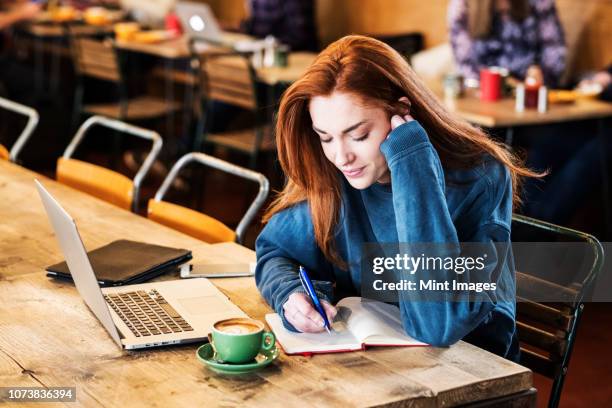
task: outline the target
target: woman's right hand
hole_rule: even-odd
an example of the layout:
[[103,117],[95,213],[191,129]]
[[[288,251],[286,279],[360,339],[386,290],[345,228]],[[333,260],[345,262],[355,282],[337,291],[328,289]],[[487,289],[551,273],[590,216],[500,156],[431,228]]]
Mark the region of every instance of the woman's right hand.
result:
[[[313,306],[308,296],[302,292],[295,292],[289,296],[288,300],[283,304],[284,315],[287,321],[293,325],[299,332],[316,333],[321,332],[325,330],[323,318]],[[326,301],[321,300],[321,303],[326,313],[329,322],[332,322],[337,313],[337,309]]]

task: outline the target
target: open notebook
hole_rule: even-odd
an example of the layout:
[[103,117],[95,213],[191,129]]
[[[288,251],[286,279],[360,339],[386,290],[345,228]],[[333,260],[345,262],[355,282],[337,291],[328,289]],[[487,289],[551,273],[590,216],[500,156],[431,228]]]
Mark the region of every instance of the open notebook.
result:
[[402,327],[399,309],[395,306],[372,300],[363,300],[359,297],[349,297],[341,300],[336,306],[338,313],[332,324],[333,330],[331,334],[326,332],[318,333],[296,333],[288,331],[283,325],[280,316],[276,314],[266,314],[266,320],[286,354],[306,354],[344,352],[362,350],[367,346],[426,346],[427,344],[416,340],[406,335]]

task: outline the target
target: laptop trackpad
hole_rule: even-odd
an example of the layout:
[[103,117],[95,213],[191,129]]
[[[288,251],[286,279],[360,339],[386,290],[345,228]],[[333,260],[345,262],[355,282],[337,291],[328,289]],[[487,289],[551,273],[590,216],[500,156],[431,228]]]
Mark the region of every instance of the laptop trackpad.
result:
[[214,311],[215,313],[222,312],[226,310],[231,310],[225,301],[221,300],[214,296],[198,296],[200,297],[186,298],[178,299],[178,302],[187,310],[189,314],[196,315],[203,315],[207,314],[210,315],[211,311]]

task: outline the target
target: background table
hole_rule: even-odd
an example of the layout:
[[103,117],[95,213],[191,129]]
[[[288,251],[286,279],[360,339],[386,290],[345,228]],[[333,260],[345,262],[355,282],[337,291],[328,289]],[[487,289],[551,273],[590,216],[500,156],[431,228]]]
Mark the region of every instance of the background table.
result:
[[550,104],[547,112],[541,113],[534,109],[527,109],[523,112],[516,112],[514,99],[504,99],[494,102],[484,102],[474,96],[468,96],[446,102],[446,106],[468,121],[481,126],[489,128],[515,127],[533,125],[538,125],[581,120],[590,119],[599,119],[612,116],[612,104],[592,99],[580,99],[574,103],[564,104]]
[[[281,356],[272,366],[256,373],[237,377],[224,377],[208,371],[195,358],[196,344],[134,352],[121,352],[83,302],[73,285],[46,278],[43,268],[63,258],[34,186],[33,178],[37,176],[76,220],[86,247],[92,249],[116,239],[123,238],[192,249],[196,263],[217,263],[252,259],[252,252],[235,244],[208,245],[7,162],[0,162],[0,353],[0,383],[4,386],[75,386],[78,404],[90,407],[103,406],[304,406],[305,401],[316,406],[369,406],[374,405],[449,406],[508,395],[526,405],[535,401],[530,370],[463,342],[448,348],[421,347],[407,348],[381,348],[360,352],[300,357]],[[256,290],[253,278],[227,278],[212,280],[230,299],[252,317],[262,319],[270,310]]]
[[[189,44],[189,38],[186,34],[177,38],[156,43],[146,43],[131,41],[116,41],[117,47],[121,49],[144,53],[163,58],[174,59],[189,58],[191,55]],[[246,34],[226,32],[222,32],[221,36],[223,42],[228,44],[243,41],[251,41],[255,38]],[[221,50],[226,50],[228,49],[220,46],[211,45],[204,47],[203,43],[199,43],[198,45],[203,53],[210,52],[215,52]]]
[[[300,78],[316,57],[317,53],[307,52],[293,52],[288,55],[288,64],[284,67],[263,67],[255,68],[256,74],[259,80],[268,85],[275,85],[281,82],[290,83]],[[158,57],[167,60],[185,59],[191,57],[187,37],[184,36],[179,38],[162,42],[155,44],[149,44],[130,41],[116,41],[116,47],[123,50],[142,53]],[[203,54],[217,52],[228,49],[210,45],[210,47],[198,49]]]
[[[69,45],[67,42],[67,28],[60,23],[49,21],[36,21],[32,22],[25,22],[17,25],[17,32],[23,37],[21,41],[23,46],[30,41],[33,54],[36,92],[40,96],[45,90],[44,76],[47,68],[49,75],[49,82],[48,86],[49,90],[53,95],[58,95],[60,88],[60,63],[61,58],[71,58],[71,53]],[[96,26],[77,23],[70,23],[73,34],[80,36],[92,36],[109,35],[113,33],[113,25]],[[44,60],[44,54],[49,54],[50,59],[48,68]]]
[[[46,38],[55,37],[62,37],[66,36],[66,28],[58,23],[40,23],[34,22],[32,23],[25,23],[20,26],[20,30],[21,30],[36,37]],[[71,27],[71,29],[73,34],[79,36],[109,35],[113,33],[114,29],[112,24],[102,26],[98,26],[82,24],[72,25]]]
[[606,146],[610,132],[609,128],[605,121],[612,117],[612,103],[605,102],[595,99],[581,98],[573,103],[549,104],[547,112],[541,113],[534,109],[526,109],[522,112],[515,112],[515,99],[507,98],[492,102],[483,101],[473,92],[468,92],[465,96],[455,99],[444,99],[441,84],[428,82],[429,87],[444,103],[446,107],[471,123],[489,129],[505,129],[505,143],[511,146],[513,142],[515,129],[519,127],[560,123],[584,120],[597,120],[597,135],[601,146],[600,153],[602,184],[602,199],[604,210],[604,221],[606,229],[606,236],[612,236],[612,204],[610,196],[611,192],[608,170],[609,159]]

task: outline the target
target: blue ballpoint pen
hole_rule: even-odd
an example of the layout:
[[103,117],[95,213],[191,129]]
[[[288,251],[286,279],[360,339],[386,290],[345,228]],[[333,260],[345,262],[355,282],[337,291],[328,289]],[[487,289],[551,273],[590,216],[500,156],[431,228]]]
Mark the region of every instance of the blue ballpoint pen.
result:
[[312,302],[318,312],[322,317],[324,321],[324,326],[327,332],[331,334],[331,327],[321,303],[315,291],[311,281],[307,274],[305,269],[303,266],[299,266],[299,275],[301,283]]

